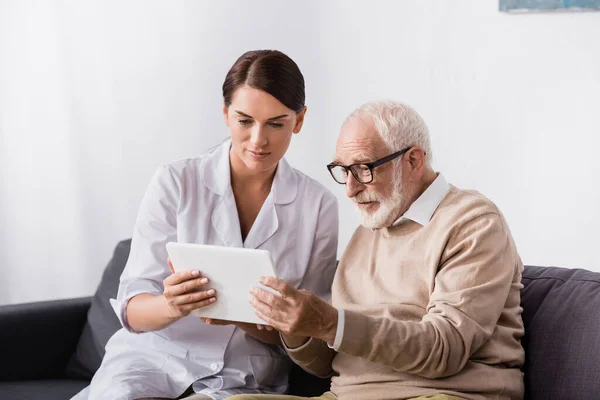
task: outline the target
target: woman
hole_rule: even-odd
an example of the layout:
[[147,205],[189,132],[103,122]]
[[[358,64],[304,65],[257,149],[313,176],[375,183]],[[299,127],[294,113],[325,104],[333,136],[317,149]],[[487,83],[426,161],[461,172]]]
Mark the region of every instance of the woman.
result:
[[123,326],[108,342],[105,357],[90,386],[77,395],[75,399],[135,399],[161,398],[222,399],[237,393],[283,393],[287,388],[288,373],[291,363],[281,348],[278,332],[254,325],[205,320],[188,315],[191,311],[220,300],[201,273],[171,273],[165,246],[170,241],[265,249],[271,251],[279,277],[323,296],[328,296],[335,269],[338,221],[336,198],[322,186],[289,166],[283,157],[290,143],[292,135],[300,132],[306,111],[303,76],[294,61],[280,51],[248,51],[237,60],[227,75],[223,87],[223,114],[232,138],[209,154],[172,163],[158,169],[143,200],[135,226],[129,259],[121,278],[117,299],[111,302]]

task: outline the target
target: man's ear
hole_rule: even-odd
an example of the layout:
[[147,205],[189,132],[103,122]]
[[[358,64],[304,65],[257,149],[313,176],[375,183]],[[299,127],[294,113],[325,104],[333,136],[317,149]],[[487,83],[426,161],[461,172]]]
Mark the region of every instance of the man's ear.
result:
[[228,126],[229,128],[228,113],[229,108],[224,104],[222,110],[222,111],[226,126]]
[[413,171],[422,171],[425,166],[425,153],[423,149],[419,146],[413,146],[407,153],[406,157]]
[[296,123],[294,127],[293,132],[295,134],[299,133],[303,125],[304,119],[307,109],[306,105],[299,113],[297,113],[296,119]]

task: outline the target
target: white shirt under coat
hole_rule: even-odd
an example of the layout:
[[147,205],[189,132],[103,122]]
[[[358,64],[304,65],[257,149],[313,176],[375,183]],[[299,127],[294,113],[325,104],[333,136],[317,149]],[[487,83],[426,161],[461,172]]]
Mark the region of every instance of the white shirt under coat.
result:
[[237,393],[284,393],[287,389],[291,362],[281,347],[262,343],[234,326],[210,326],[193,316],[184,317],[161,331],[137,334],[131,331],[126,318],[126,304],[132,297],[142,293],[163,294],[163,281],[169,274],[165,244],[170,241],[263,249],[271,251],[278,277],[328,299],[335,270],[338,234],[338,211],[336,198],[319,183],[291,168],[284,158],[279,163],[270,192],[244,242],[242,238],[235,200],[231,187],[229,153],[231,142],[227,141],[210,154],[165,165],[158,169],[144,197],[135,226],[129,258],[121,278],[117,298],[110,301],[123,326],[108,342],[106,355],[90,386],[77,395],[74,399],[109,400],[148,397],[177,398],[192,384],[195,391],[220,400]]

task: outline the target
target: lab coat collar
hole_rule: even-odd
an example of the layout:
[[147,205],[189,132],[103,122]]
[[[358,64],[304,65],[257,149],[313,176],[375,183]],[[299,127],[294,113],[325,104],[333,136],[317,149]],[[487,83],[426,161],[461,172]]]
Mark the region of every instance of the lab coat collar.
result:
[[242,240],[238,212],[230,181],[230,172],[229,153],[231,142],[227,141],[217,148],[214,152],[209,155],[205,168],[204,177],[206,186],[215,193],[221,196],[221,200],[215,208],[211,216],[213,226],[226,246],[253,248],[257,248],[271,237],[278,229],[279,221],[275,204],[289,204],[297,197],[298,185],[296,175],[294,171],[285,159],[280,160],[274,179],[271,190],[265,201],[244,242]]

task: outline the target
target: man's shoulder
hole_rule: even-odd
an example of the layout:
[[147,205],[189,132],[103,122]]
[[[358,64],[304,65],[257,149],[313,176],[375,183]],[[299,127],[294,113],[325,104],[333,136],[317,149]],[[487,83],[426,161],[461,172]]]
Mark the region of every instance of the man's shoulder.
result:
[[462,223],[484,216],[494,216],[503,217],[497,206],[488,198],[479,192],[474,190],[469,190],[461,189],[451,185],[449,192],[440,204],[433,217],[442,220],[454,221],[457,223]]

